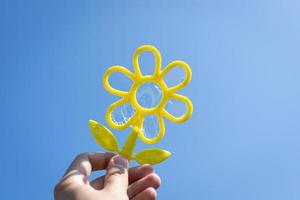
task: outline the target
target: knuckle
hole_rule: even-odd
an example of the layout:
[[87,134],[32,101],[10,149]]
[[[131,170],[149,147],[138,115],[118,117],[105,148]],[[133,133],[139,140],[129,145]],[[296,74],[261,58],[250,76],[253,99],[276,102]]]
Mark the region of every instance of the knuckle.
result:
[[87,153],[83,152],[85,153],[81,153],[75,156],[74,160],[80,160],[84,158],[87,158],[85,157],[89,154]]

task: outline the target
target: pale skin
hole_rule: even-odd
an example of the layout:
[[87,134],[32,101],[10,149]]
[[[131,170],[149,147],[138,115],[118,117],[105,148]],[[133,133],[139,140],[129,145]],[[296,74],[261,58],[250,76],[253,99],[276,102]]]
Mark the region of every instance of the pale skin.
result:
[[[71,164],[62,178],[55,188],[54,191],[55,200],[130,200],[155,200],[157,196],[156,190],[160,185],[160,179],[153,169],[150,165],[145,165],[129,168],[127,159],[123,158],[122,156],[110,153],[96,153],[84,153],[77,156]],[[106,175],[97,178],[91,181],[88,180],[92,172],[97,170],[106,170]]]

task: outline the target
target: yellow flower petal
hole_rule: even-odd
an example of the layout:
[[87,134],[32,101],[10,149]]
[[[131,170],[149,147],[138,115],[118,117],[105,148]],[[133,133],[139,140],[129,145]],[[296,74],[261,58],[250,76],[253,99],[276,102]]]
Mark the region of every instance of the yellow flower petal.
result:
[[111,66],[105,73],[103,79],[103,84],[106,90],[111,93],[118,96],[124,97],[124,96],[128,95],[128,92],[119,90],[112,87],[109,82],[109,78],[112,73],[117,72],[122,73],[132,80],[133,81],[135,81],[135,77],[133,73],[126,68],[122,66]]
[[148,45],[142,45],[144,46],[140,46],[135,52],[133,58],[133,65],[135,72],[139,77],[143,76],[139,65],[139,58],[140,54],[144,52],[145,51],[149,51],[154,54],[155,60],[155,68],[153,76],[158,76],[160,72],[161,68],[161,56],[159,51],[154,46]]
[[175,94],[172,94],[170,98],[172,98],[176,100],[181,101],[186,105],[186,111],[182,116],[178,117],[174,116],[171,114],[165,109],[162,110],[162,115],[171,121],[175,123],[181,123],[189,119],[189,118],[192,114],[193,110],[193,106],[191,100],[186,97],[182,95],[174,93]]
[[[143,131],[140,131],[139,134],[140,139],[144,142],[148,144],[153,144],[159,142],[164,136],[165,130],[165,126],[163,117],[159,115],[156,115],[158,119],[159,127],[160,128],[159,132],[156,137],[150,138],[146,137]],[[143,128],[144,117],[141,121],[140,129],[144,129]]]
[[123,124],[118,124],[114,122],[112,118],[112,114],[114,110],[115,109],[119,106],[128,102],[127,98],[123,98],[119,100],[110,105],[108,109],[107,108],[106,116],[106,120],[109,125],[113,128],[117,130],[122,130],[127,128],[133,123],[135,119],[136,113],[132,116]]
[[168,64],[163,70],[161,74],[161,77],[164,78],[168,72],[174,68],[175,67],[180,67],[184,69],[186,74],[185,79],[183,81],[176,85],[170,88],[169,87],[169,92],[176,92],[176,91],[181,89],[187,85],[191,80],[192,76],[192,73],[190,68],[188,64],[183,61],[179,60],[177,60]]

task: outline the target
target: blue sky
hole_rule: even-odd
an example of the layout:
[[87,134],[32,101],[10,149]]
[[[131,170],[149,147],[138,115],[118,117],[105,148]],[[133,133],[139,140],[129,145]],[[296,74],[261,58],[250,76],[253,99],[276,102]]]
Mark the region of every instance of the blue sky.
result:
[[[178,1],[137,1],[32,1],[0,0],[0,90],[1,160],[0,164],[1,178],[0,188],[2,199],[52,199],[52,188],[74,157],[80,152],[101,150],[90,134],[88,124],[89,118],[105,123],[104,115],[106,107],[117,99],[105,91],[102,85],[102,75],[110,65],[121,64],[131,69],[131,60],[134,49],[143,44],[153,44],[161,51],[164,66],[174,59],[182,59],[189,63],[193,71],[193,81],[181,93],[190,97],[194,104],[194,113],[191,119],[183,124],[166,123],[167,129],[165,138],[155,146],[167,149],[173,153],[172,157],[162,164],[155,167],[162,180],[162,185],[158,192],[159,199],[254,200],[300,200],[300,78],[300,22],[300,2],[295,0],[213,1]],[[121,143],[126,137],[129,130],[121,132],[114,131]],[[139,142],[137,148],[141,149],[147,146]]]

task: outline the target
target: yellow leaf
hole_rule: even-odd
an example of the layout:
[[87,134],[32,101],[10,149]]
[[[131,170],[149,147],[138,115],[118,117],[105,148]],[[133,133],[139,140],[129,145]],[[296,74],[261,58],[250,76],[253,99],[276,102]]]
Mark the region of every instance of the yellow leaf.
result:
[[104,126],[93,120],[90,120],[89,123],[92,134],[95,139],[99,145],[103,147],[105,149],[111,151],[118,151],[118,144],[117,140],[111,131]]
[[145,149],[140,152],[136,154],[135,158],[138,163],[143,164],[148,164],[152,165],[157,164],[163,161],[169,157],[170,155],[171,157],[171,153],[165,150],[157,148],[151,148],[149,149]]

